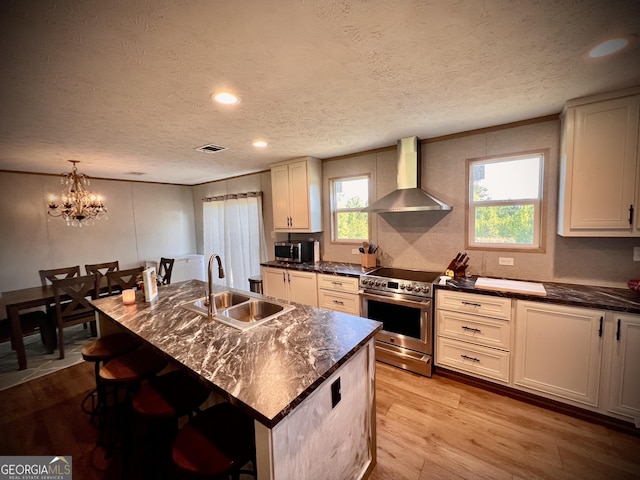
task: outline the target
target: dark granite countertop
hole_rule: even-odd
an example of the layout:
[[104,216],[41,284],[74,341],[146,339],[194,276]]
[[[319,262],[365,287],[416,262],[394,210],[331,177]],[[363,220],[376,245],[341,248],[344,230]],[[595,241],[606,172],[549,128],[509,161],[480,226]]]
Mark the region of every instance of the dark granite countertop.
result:
[[628,289],[620,288],[546,282],[535,282],[544,284],[547,296],[489,290],[475,287],[476,276],[466,278],[455,278],[447,282],[446,286],[436,284],[435,289],[444,289],[527,300],[608,310],[640,314],[640,295]]
[[346,263],[338,262],[324,262],[324,261],[315,263],[311,262],[307,263],[290,263],[278,261],[269,261],[267,262],[261,263],[261,266],[279,268],[293,269],[297,270],[334,275],[354,277],[359,277],[361,274],[369,272],[378,267],[368,268],[363,267],[359,264]]
[[[343,313],[297,304],[294,310],[244,332],[209,319],[181,308],[179,304],[205,296],[206,283],[196,279],[159,287],[159,297],[150,303],[145,303],[138,292],[136,304],[125,306],[119,295],[92,301],[97,310],[199,375],[248,414],[271,429],[318,387],[338,368],[366,344],[382,326],[378,322]],[[216,293],[227,288],[216,286]]]

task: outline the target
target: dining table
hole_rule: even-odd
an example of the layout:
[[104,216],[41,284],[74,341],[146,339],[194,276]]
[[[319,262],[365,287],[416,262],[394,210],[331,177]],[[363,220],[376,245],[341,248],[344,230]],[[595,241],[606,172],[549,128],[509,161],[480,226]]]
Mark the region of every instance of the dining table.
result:
[[19,370],[24,370],[27,366],[27,362],[22,327],[20,319],[20,312],[34,307],[47,306],[55,302],[54,289],[52,285],[47,285],[2,292],[2,297],[6,307],[7,318],[10,322],[11,339],[17,355]]
[[[11,341],[17,355],[19,370],[24,370],[27,366],[26,352],[23,337],[22,325],[20,319],[20,312],[31,308],[53,305],[55,301],[54,289],[52,285],[48,284],[49,285],[32,287],[10,291],[2,292],[2,298],[5,304],[7,317],[10,321]],[[106,285],[106,279],[100,278],[100,291],[102,292]]]

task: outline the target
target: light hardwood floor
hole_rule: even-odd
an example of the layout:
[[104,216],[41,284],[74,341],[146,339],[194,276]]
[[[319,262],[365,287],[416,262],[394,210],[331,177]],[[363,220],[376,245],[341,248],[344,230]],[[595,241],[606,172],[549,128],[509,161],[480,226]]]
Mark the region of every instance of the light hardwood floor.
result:
[[375,480],[480,479],[640,479],[640,437],[623,433],[439,376],[426,378],[377,363],[377,416],[378,464],[371,477]]
[[[379,363],[377,367],[377,426],[378,464],[371,476],[371,480],[504,479],[640,479],[640,437],[619,432],[438,376],[425,378]],[[104,451],[95,447],[96,431],[80,411],[80,401],[93,384],[92,364],[83,363],[0,392],[0,455],[72,455],[74,478],[85,480],[121,479],[122,475],[117,452],[111,459],[104,459]]]

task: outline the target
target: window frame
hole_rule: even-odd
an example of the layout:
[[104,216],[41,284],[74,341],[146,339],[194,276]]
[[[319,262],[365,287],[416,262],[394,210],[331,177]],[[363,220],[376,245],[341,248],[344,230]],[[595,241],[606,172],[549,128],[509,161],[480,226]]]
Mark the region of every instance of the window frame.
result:
[[[336,208],[337,202],[335,196],[335,182],[362,179],[367,179],[368,202],[367,206],[369,205],[371,196],[371,178],[369,173],[357,174],[329,178],[330,215],[331,242],[340,245],[361,245],[364,239],[343,239],[337,238],[337,214],[344,212],[358,212],[365,207],[338,209]],[[365,211],[367,218],[367,239],[371,238],[371,215]]]
[[[546,166],[550,150],[546,149],[532,150],[496,155],[466,159],[466,195],[465,212],[466,216],[465,227],[465,248],[469,250],[481,250],[530,253],[544,253],[546,244],[546,210],[547,170]],[[472,165],[505,162],[528,158],[535,156],[540,156],[540,164],[539,195],[537,199],[497,200],[493,201],[473,202],[473,186],[471,173]],[[530,246],[521,244],[476,243],[472,241],[472,235],[475,231],[475,207],[480,206],[505,206],[528,205],[534,203],[534,245]],[[537,237],[537,245],[535,242]]]

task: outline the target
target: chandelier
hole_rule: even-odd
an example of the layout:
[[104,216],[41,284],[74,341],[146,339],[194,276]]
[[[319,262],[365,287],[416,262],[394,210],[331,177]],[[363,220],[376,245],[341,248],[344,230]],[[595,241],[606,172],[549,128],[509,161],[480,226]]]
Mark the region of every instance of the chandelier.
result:
[[61,217],[66,221],[68,226],[76,226],[80,227],[85,226],[92,225],[96,219],[106,218],[107,209],[103,203],[102,198],[98,195],[94,195],[88,188],[90,183],[88,178],[85,174],[77,172],[76,164],[80,161],[73,160],[69,160],[73,165],[72,171],[67,173],[62,174],[61,182],[64,186],[61,195],[61,201],[58,203],[55,196],[49,195],[48,209],[47,213],[53,217]]

